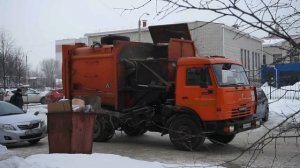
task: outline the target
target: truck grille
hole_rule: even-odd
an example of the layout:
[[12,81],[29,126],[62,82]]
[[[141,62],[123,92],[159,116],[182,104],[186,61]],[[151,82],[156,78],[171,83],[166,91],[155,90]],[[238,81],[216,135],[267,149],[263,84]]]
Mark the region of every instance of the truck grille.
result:
[[20,130],[25,130],[37,128],[39,127],[39,123],[32,123],[34,124],[24,125],[18,125],[18,128],[22,129]]
[[231,114],[232,118],[238,118],[247,116],[251,114],[251,109],[250,107],[242,106],[241,107],[236,109],[232,109],[232,113]]

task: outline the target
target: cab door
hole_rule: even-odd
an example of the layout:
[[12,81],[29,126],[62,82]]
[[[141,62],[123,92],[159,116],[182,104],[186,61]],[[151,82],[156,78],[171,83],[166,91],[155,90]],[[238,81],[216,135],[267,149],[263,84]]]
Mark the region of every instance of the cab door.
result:
[[178,69],[178,73],[176,85],[176,105],[187,108],[191,109],[199,114],[202,120],[216,120],[216,92],[212,80],[211,75],[212,73],[209,66],[203,65],[201,66],[192,66],[182,67]]

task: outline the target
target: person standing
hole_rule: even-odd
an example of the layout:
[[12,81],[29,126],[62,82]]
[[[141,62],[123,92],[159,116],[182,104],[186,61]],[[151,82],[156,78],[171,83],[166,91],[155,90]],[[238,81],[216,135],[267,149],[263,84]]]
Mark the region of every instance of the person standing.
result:
[[10,103],[20,108],[21,109],[23,109],[23,103],[24,105],[22,95],[22,91],[19,87],[14,94],[10,99]]

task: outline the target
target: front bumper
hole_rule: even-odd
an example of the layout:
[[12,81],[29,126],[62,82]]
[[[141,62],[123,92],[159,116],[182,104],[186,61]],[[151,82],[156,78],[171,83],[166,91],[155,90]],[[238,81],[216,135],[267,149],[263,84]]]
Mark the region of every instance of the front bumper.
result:
[[8,130],[0,130],[0,144],[8,144],[15,143],[32,140],[40,139],[44,138],[47,134],[47,127],[45,126],[37,128],[26,130],[14,130],[16,131]]
[[253,117],[248,117],[248,118],[232,120],[219,121],[211,122],[205,122],[204,125],[206,134],[207,133],[227,134],[234,134],[245,131],[253,129],[260,127],[261,123],[259,118]]

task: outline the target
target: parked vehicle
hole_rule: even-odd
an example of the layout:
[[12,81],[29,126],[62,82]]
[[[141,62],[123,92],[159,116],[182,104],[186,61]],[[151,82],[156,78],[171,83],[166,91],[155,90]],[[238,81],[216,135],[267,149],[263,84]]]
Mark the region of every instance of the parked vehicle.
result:
[[6,91],[2,88],[0,88],[0,101],[3,101],[5,92]]
[[0,144],[6,144],[27,141],[32,144],[34,144],[38,143],[41,139],[45,137],[47,132],[46,126],[44,121],[36,116],[32,114],[28,114],[23,111],[17,107],[9,103],[0,100]]
[[[46,97],[45,97],[47,93],[48,92],[39,92],[33,89],[29,89],[25,91],[24,92],[22,98],[23,96],[23,102],[26,103],[37,103],[46,104]],[[4,101],[10,101],[11,96],[13,95],[16,90],[17,89],[12,89],[14,90],[7,90],[4,96]]]
[[268,121],[269,117],[269,110],[268,99],[263,90],[259,88],[257,88],[257,108],[256,113],[257,117],[261,119],[264,122]]
[[110,39],[114,36],[104,38],[102,44],[88,47],[81,44],[69,45],[63,45],[63,85],[66,98],[81,97],[85,99],[87,104],[92,104],[96,110],[100,103],[88,98],[97,96],[101,98],[101,105],[102,109],[98,109],[94,137],[94,141],[107,141],[112,138],[116,129],[122,129],[128,136],[138,136],[143,134],[147,131],[159,132],[163,135],[168,134],[172,143],[180,150],[193,150],[202,145],[206,137],[212,142],[225,144],[231,142],[237,133],[259,127],[261,123],[255,115],[256,104],[255,87],[250,87],[244,68],[239,62],[223,57],[197,57],[187,24],[177,24],[175,25],[151,26],[149,30],[154,44]]
[[46,97],[46,102],[48,103],[52,103],[57,102],[62,99],[64,98],[63,89],[54,89],[47,93],[45,97]]

